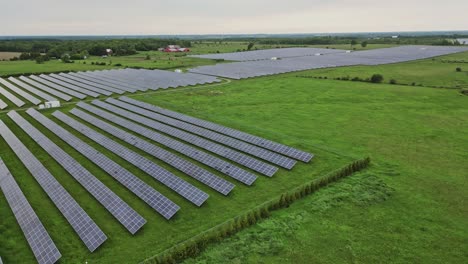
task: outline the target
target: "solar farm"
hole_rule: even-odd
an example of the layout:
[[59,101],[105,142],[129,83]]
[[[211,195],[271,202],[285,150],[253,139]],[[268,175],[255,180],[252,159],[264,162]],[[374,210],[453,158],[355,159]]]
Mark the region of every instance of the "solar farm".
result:
[[[63,263],[137,263],[151,261],[152,257],[232,219],[238,219],[245,211],[271,202],[291,190],[345,166],[356,159],[355,155],[340,151],[327,140],[316,140],[308,136],[322,133],[320,125],[302,129],[299,120],[287,117],[296,110],[294,106],[285,104],[268,116],[260,101],[252,108],[249,101],[256,96],[267,97],[271,83],[278,83],[283,91],[291,72],[354,66],[377,66],[422,60],[468,51],[466,47],[418,46],[400,46],[390,48],[359,51],[318,48],[287,48],[190,56],[195,58],[232,61],[190,69],[186,72],[129,68],[105,70],[27,74],[0,78],[0,188],[5,198],[1,214],[13,226],[7,235],[22,235],[22,245],[7,245],[12,251],[7,257],[11,260],[44,264]],[[316,112],[302,111],[299,116],[320,119],[328,110],[317,107]],[[333,125],[322,120],[330,136],[335,136]],[[55,101],[62,103],[58,109],[50,109],[43,105]],[[238,97],[238,86],[247,89],[247,96]],[[274,99],[279,102],[295,95],[288,93]],[[221,101],[225,93],[235,97],[235,101]],[[252,120],[249,126],[239,121],[248,116]],[[303,105],[317,104],[314,98],[309,98]],[[321,93],[326,94],[328,88],[325,84]],[[198,109],[205,109],[205,114],[197,114]],[[254,89],[256,79],[261,86]]]
[[[361,51],[351,52],[322,49],[313,49],[309,53],[305,52],[291,52],[290,49],[285,49],[285,54],[281,53],[282,49],[271,51],[254,51],[235,53],[208,55],[205,57],[212,58],[223,58],[241,62],[228,63],[206,66],[201,66],[190,70],[190,72],[235,79],[241,79],[292,72],[314,69],[328,68],[348,66],[367,65],[378,65],[411,61],[456,53],[468,50],[466,47],[447,47],[425,46],[399,46],[399,47]],[[274,55],[270,57],[265,55]],[[273,56],[275,59],[271,60]],[[255,58],[259,59],[254,61]]]

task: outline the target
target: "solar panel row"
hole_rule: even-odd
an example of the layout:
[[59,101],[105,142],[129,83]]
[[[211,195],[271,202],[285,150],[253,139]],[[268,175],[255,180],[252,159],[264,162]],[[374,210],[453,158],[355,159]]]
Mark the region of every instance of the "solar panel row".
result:
[[[28,77],[31,78],[46,85],[62,91],[67,92],[67,89],[75,92],[82,95],[85,95],[93,97],[97,97],[100,95],[99,94],[92,91],[87,90],[81,87],[73,85],[69,83],[63,82],[55,78],[45,75],[40,76],[42,77],[32,75]],[[77,97],[81,100],[83,98]]]
[[120,101],[112,98],[109,98],[105,101],[125,109],[144,116],[184,130],[211,140],[220,143],[262,159],[287,169],[292,169],[296,162],[295,160],[245,142],[224,135],[204,128],[200,127],[166,116],[146,110],[143,108]]
[[89,81],[93,83],[107,87],[109,87],[132,93],[136,92],[136,89],[132,88],[130,88],[116,84],[111,83],[103,81],[93,78],[88,77],[88,76],[76,73],[68,73],[71,75],[84,80]]
[[58,75],[56,74],[50,74],[49,76],[63,81],[83,87],[89,90],[92,89],[96,89],[97,87],[99,93],[104,92],[108,95],[112,95],[112,93],[122,94],[126,92],[112,87],[101,85],[96,83],[88,82],[84,80],[77,80],[73,78],[69,78],[68,76],[64,76],[63,74]]
[[4,123],[0,120],[0,134],[5,140],[10,147],[32,175],[67,220],[84,243],[91,252],[98,248],[101,244],[105,242],[107,238],[103,232],[73,198],[44,166],[26,147]]
[[[53,115],[60,120],[100,145],[119,156],[148,174],[196,205],[200,206],[208,199],[209,195],[187,182],[179,178],[170,172],[166,170],[139,154],[127,148],[77,121],[59,112],[55,112]],[[87,114],[77,109],[74,109],[69,112],[80,118],[86,118]]]
[[2,110],[8,107],[7,103],[6,103],[2,100],[0,98],[0,110]]
[[120,100],[143,108],[164,115],[189,123],[227,135],[247,142],[282,154],[292,158],[306,162],[309,162],[313,158],[312,154],[278,143],[234,129],[230,128],[211,122],[186,115],[173,111],[162,108],[126,97],[122,96]]
[[33,75],[31,75],[26,78],[27,77],[20,77],[21,80],[28,82],[33,85],[37,87],[50,87],[68,94],[72,96],[82,100],[86,98],[86,95],[76,91],[77,90],[70,89],[48,81]]
[[[20,76],[19,79],[44,91],[50,94],[54,95],[63,100],[68,101],[72,100],[72,97],[66,94],[51,88],[41,84],[28,78],[24,76]],[[78,95],[78,93],[73,93],[75,92],[71,91],[73,94]]]
[[0,86],[0,94],[1,94],[10,101],[16,105],[16,106],[21,107],[26,104],[20,99]]
[[231,160],[267,176],[272,176],[277,172],[278,168],[269,164],[237,151],[198,136],[153,120],[112,105],[100,101],[96,101],[92,103],[111,112],[119,115],[166,134],[182,140]]
[[66,85],[70,86],[71,85],[79,87],[84,90],[90,91],[95,93],[101,95],[109,96],[112,95],[112,92],[93,86],[78,81],[77,79],[70,75],[66,75],[63,73],[58,74],[60,75],[54,74],[50,74],[49,76],[43,75],[41,75],[41,77],[57,83],[61,85]]
[[39,264],[52,264],[57,262],[61,258],[61,254],[57,248],[49,235],[38,217],[29,203],[8,169],[2,159],[0,159],[0,187],[5,196],[8,203],[15,216],[16,219],[26,238]]
[[37,143],[54,159],[92,195],[124,226],[125,226],[130,233],[135,234],[147,221],[142,217],[100,181],[78,162],[28,122],[24,118],[14,111],[10,111],[7,115],[19,126]]
[[78,74],[83,76],[87,76],[94,79],[99,80],[113,84],[117,84],[124,87],[135,89],[142,91],[146,91],[149,89],[147,88],[141,87],[133,83],[134,84],[126,82],[125,81],[124,79],[120,80],[114,79],[106,76],[102,74],[96,74],[93,72],[78,72]]
[[121,126],[147,138],[159,143],[165,146],[181,153],[202,163],[227,175],[248,185],[251,185],[257,178],[254,174],[223,160],[191,146],[163,135],[152,130],[144,127],[136,123],[119,117],[115,115],[97,108],[85,103],[81,102],[76,105],[102,118],[112,122],[117,125]]
[[9,77],[8,80],[14,83],[19,87],[41,98],[47,101],[56,101],[57,99],[25,83],[15,78],[11,77]]
[[224,53],[215,54],[193,55],[189,57],[193,57],[209,59],[223,59],[229,61],[245,61],[264,60],[268,60],[272,58],[286,58],[295,57],[314,56],[318,54],[323,54],[344,53],[347,51],[343,50],[335,49],[313,48],[278,48],[274,49],[259,50],[242,52]]
[[41,101],[35,97],[9,82],[1,78],[0,79],[0,83],[25,99],[29,101],[35,105],[37,105],[41,103]]
[[[129,133],[99,119],[88,115],[82,117],[83,119],[106,132],[128,143],[161,160],[184,173],[193,178],[203,183],[217,191],[225,195],[227,195],[235,186],[231,183],[192,163],[186,160],[181,158],[174,154],[150,143]],[[88,107],[85,105],[81,105],[81,107]]]
[[37,121],[47,128],[87,158],[109,174],[148,204],[149,205],[167,219],[169,219],[181,208],[127,170],[103,154],[98,151],[63,128],[34,109],[30,109],[26,112]]
[[[125,92],[123,91],[109,86],[103,85],[102,85],[92,82],[86,80],[75,76],[73,73],[60,73],[60,76],[73,80],[82,84],[79,85],[85,85],[88,87],[96,87],[102,91],[106,91],[111,94],[113,93],[122,94]],[[50,75],[53,76],[57,76],[55,75]]]
[[72,72],[68,74],[85,80],[86,80],[97,83],[108,85],[124,90],[131,92],[135,92],[138,90],[134,85],[128,84],[111,79],[99,78],[100,77],[90,75],[88,72],[82,72],[74,73],[76,72]]

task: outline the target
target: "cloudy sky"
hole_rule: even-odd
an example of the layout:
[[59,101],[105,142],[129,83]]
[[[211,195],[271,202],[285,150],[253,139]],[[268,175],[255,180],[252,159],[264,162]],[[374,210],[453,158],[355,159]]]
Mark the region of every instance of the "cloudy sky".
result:
[[468,30],[468,0],[393,0],[389,1],[371,0],[245,0],[224,1],[220,0],[87,0],[27,0],[1,0],[0,5],[0,35],[121,35],[130,34],[134,35],[145,34],[222,34],[245,33],[297,33],[399,31],[464,30]]

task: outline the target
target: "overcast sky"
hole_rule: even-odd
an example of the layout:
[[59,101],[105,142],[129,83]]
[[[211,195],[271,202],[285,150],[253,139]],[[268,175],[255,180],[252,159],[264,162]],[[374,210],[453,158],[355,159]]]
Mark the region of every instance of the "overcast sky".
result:
[[222,34],[245,33],[310,33],[343,32],[395,31],[468,30],[468,0],[385,0],[319,0],[234,0],[228,1],[214,0],[100,0],[0,0],[0,35],[99,35],[182,34]]

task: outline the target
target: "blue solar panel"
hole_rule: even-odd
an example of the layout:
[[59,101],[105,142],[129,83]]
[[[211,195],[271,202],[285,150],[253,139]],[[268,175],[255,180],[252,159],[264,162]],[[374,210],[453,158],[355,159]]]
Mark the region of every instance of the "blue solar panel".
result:
[[260,158],[287,169],[292,169],[296,162],[295,160],[245,142],[224,135],[213,131],[165,116],[144,109],[112,98],[109,98],[105,101],[136,113],[181,129],[217,142],[247,153],[256,157]]
[[279,153],[305,162],[309,162],[312,159],[313,155],[309,153],[275,142],[256,136],[237,130],[230,128],[211,122],[186,115],[173,111],[162,108],[123,96],[119,100],[141,107],[145,109],[189,123],[208,129],[242,140],[247,142]]
[[8,203],[16,218],[18,223],[22,230],[39,264],[52,264],[57,262],[61,258],[61,254],[57,248],[41,222],[30,205],[17,183],[4,163],[2,159],[0,159],[0,187],[4,194]]
[[55,160],[66,170],[92,195],[124,226],[125,226],[130,233],[135,234],[147,221],[142,217],[100,181],[78,162],[49,139],[17,113],[11,110],[7,115],[19,126]]
[[274,175],[278,169],[278,168],[269,164],[237,151],[203,138],[184,131],[164,124],[142,116],[135,114],[131,112],[100,101],[92,102],[102,108],[114,113],[132,120],[141,124],[162,132],[168,135],[185,141],[189,143],[219,155],[265,175],[270,176]]
[[225,195],[227,195],[235,186],[233,184],[190,162],[181,158],[174,154],[135,136],[110,124],[89,115],[85,115],[81,114],[79,117],[108,133],[134,146],[159,159],[195,179],[207,185],[217,191]]
[[92,252],[105,242],[107,238],[100,228],[96,224],[79,205],[73,198],[44,166],[26,147],[3,122],[0,122],[0,135],[2,136],[13,151],[41,186],[46,193],[64,216],[87,247]]
[[117,125],[121,126],[143,136],[148,138],[185,155],[204,164],[250,186],[257,178],[254,174],[223,160],[198,149],[182,142],[163,135],[136,123],[119,117],[85,103],[81,102],[76,105],[100,117],[110,121]]
[[108,173],[154,209],[167,219],[169,219],[181,208],[127,170],[112,160],[89,145],[41,114],[37,111],[33,109],[30,109],[26,112],[37,121],[47,128],[91,161]]
[[[183,180],[144,157],[101,134],[77,121],[59,112],[55,112],[54,116],[60,120],[84,135],[132,164],[173,190],[199,207],[208,199],[209,195],[187,182]],[[74,109],[69,112],[77,116],[82,116],[87,114],[77,109]]]

